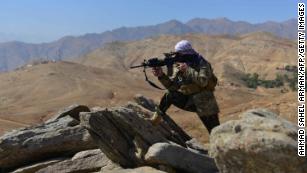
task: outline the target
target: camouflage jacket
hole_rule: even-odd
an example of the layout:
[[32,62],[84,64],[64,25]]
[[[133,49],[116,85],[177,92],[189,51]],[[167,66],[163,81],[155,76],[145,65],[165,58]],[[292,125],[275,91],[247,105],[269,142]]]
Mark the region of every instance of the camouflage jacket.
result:
[[200,92],[204,90],[214,90],[214,84],[213,89],[208,87],[209,82],[210,83],[213,73],[212,67],[211,67],[210,63],[205,60],[205,59],[201,58],[200,62],[196,64],[192,65],[189,65],[185,73],[178,71],[177,67],[173,67],[173,75],[170,77],[165,74],[164,74],[158,78],[159,80],[168,90],[172,91],[179,90],[177,91],[184,93],[182,94],[188,95]]

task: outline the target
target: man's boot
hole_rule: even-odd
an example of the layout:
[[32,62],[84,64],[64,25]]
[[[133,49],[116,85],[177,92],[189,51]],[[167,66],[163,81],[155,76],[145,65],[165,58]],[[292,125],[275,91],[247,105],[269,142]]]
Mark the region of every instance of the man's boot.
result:
[[162,119],[162,117],[158,112],[157,110],[153,115],[150,120],[154,126],[156,126],[161,123]]

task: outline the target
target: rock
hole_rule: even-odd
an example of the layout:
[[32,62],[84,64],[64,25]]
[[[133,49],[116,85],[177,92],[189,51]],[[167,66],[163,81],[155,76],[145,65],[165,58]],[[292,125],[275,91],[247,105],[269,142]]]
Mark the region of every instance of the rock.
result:
[[103,155],[102,151],[99,149],[91,149],[93,150],[88,150],[79,152],[74,155],[71,160],[73,161],[79,159],[81,159],[94,156],[99,155]]
[[298,147],[297,136],[298,127],[294,124],[279,117],[275,114],[264,109],[254,109],[246,112],[241,115],[241,119],[229,121],[213,129],[213,130],[210,136],[210,148],[209,153],[215,160],[219,169],[223,173],[236,173],[240,172],[259,173],[273,173],[271,172],[286,173],[292,172],[299,173],[307,173],[307,157],[298,157],[297,152]]
[[104,171],[104,172],[102,171],[101,173],[166,173],[166,172],[158,170],[154,168],[147,166],[143,166],[145,167],[140,167],[132,169],[125,169],[110,171]]
[[0,168],[4,169],[20,167],[21,166],[42,160],[45,160],[54,157],[68,156],[80,151],[90,149],[97,148],[97,145],[94,143],[86,129],[79,125],[77,121],[72,119],[71,117],[62,117],[62,118],[52,121],[38,125],[17,130],[7,133],[0,138]]
[[110,160],[102,153],[100,149],[95,149],[93,150],[83,151],[76,154],[74,156],[72,159],[67,160],[60,162],[39,170],[37,173],[55,173],[53,172],[60,173],[76,173],[91,172],[98,171],[103,167],[109,164]]
[[[164,114],[162,115],[163,119],[163,122],[165,125],[166,123],[169,128],[170,126],[170,130],[175,132],[177,132],[173,134],[175,135],[179,135],[180,137],[181,138],[185,140],[183,141],[187,141],[192,139],[184,130],[177,125],[175,121],[166,114]],[[152,115],[152,111],[151,111],[136,103],[132,102],[128,102],[128,104],[123,107],[125,107],[131,109],[132,109],[138,113],[139,113],[146,116],[144,116],[145,119],[149,119]],[[143,113],[146,112],[145,114]]]
[[157,143],[153,145],[149,148],[149,149],[145,156],[145,159],[148,164],[155,165],[160,164],[164,165],[168,165],[176,169],[181,170],[188,173],[204,173],[202,172],[210,173],[214,173],[218,171],[216,167],[213,159],[207,156],[193,152],[183,147],[176,144],[164,143]]
[[151,111],[143,111],[142,107],[136,105],[132,105],[139,108],[137,109],[133,109],[125,107],[118,107],[107,109],[106,108],[95,112],[83,113],[80,114],[81,125],[88,129],[92,137],[102,151],[114,162],[119,164],[124,167],[128,167],[132,168],[138,166],[142,166],[145,164],[144,160],[144,156],[150,146],[159,142],[166,142],[170,141],[186,147],[185,143],[186,139],[176,133],[176,131],[164,123],[154,127],[151,122],[145,119],[153,115]]
[[123,168],[119,165],[115,163],[110,160],[109,161],[107,165],[102,167],[100,171],[101,172],[103,173],[108,172],[123,170],[125,168]]
[[138,94],[134,97],[134,101],[138,104],[147,109],[154,112],[156,108],[157,105],[155,104],[153,100],[145,97],[145,96]]
[[45,161],[38,162],[18,169],[12,172],[13,173],[32,173],[37,171],[43,168],[53,164],[57,163],[66,159],[68,158],[54,158],[56,159],[52,159]]
[[208,153],[208,149],[205,149],[203,145],[204,144],[202,144],[194,138],[190,139],[192,140],[186,141],[186,144],[191,151],[196,152],[199,154],[202,154],[207,155]]
[[81,105],[72,105],[68,107],[63,110],[59,111],[58,113],[48,120],[47,119],[46,123],[59,119],[68,115],[74,118],[74,119],[78,119],[79,117],[79,113],[82,112],[90,112],[90,110],[87,106]]

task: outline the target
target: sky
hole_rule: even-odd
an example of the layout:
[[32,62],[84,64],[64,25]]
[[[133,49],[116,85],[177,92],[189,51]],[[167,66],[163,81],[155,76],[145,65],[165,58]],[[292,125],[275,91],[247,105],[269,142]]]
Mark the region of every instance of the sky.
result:
[[306,2],[306,0],[0,0],[0,42],[14,40],[33,43],[50,42],[58,39],[64,36],[71,35],[77,36],[87,33],[99,33],[121,27],[152,25],[168,21],[174,19],[184,22],[194,18],[203,18],[212,19],[224,17],[234,21],[246,21],[252,23],[259,23],[267,21],[275,21],[279,22],[297,17],[297,2]]

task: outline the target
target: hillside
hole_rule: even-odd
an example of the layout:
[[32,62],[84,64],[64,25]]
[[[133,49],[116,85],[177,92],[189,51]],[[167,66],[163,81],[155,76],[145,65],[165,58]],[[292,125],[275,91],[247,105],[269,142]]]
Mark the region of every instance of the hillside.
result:
[[[225,121],[236,118],[239,113],[252,108],[261,107],[268,108],[292,121],[297,121],[293,115],[296,111],[296,92],[281,93],[281,88],[271,89],[259,88],[255,90],[246,87],[240,79],[240,74],[258,72],[264,77],[275,76],[276,66],[291,65],[295,64],[295,42],[279,38],[266,33],[255,33],[251,34],[233,37],[227,36],[210,36],[199,34],[191,34],[180,36],[165,36],[130,42],[116,42],[108,44],[103,48],[96,50],[73,62],[60,61],[39,63],[35,65],[27,65],[17,70],[6,73],[0,73],[0,131],[3,132],[15,128],[37,123],[47,119],[61,109],[73,104],[84,104],[91,107],[96,106],[104,107],[124,104],[128,101],[133,99],[134,95],[139,93],[151,98],[158,102],[164,92],[152,88],[146,83],[141,69],[130,70],[128,66],[139,64],[145,58],[160,56],[162,52],[167,52],[173,49],[173,44],[182,39],[190,39],[196,49],[210,60],[219,79],[219,84],[215,93],[221,109],[221,120]],[[169,113],[185,130],[202,141],[207,141],[207,133],[195,114],[185,112],[172,107]],[[148,69],[150,79],[156,81],[153,77]],[[246,71],[242,70],[243,64]]]
[[[186,39],[192,42],[196,50],[202,54],[207,59],[211,62],[217,75],[219,76],[220,82],[233,80],[232,83],[237,81],[241,74],[258,72],[263,78],[273,78],[279,71],[275,68],[296,64],[296,59],[294,56],[296,53],[296,43],[292,41],[274,36],[268,33],[260,32],[237,36],[229,36],[225,35],[219,36],[211,36],[200,34],[188,34],[180,36],[162,36],[139,41],[127,42],[114,42],[106,45],[102,48],[98,49],[80,58],[73,61],[86,65],[103,68],[104,67],[116,67],[117,70],[125,71],[132,65],[140,64],[143,60],[153,57],[163,57],[162,53],[172,51],[175,44],[182,39]],[[130,70],[132,73],[138,70]]]
[[[45,118],[54,114],[59,108],[63,108],[75,103],[86,104],[93,106],[99,105],[104,106],[124,103],[138,92],[150,88],[144,84],[139,86],[137,83],[143,83],[139,79],[129,74],[122,74],[113,69],[103,69],[95,68],[69,62],[49,62],[43,64],[33,65],[29,65],[15,71],[0,74],[0,96],[0,125],[1,131],[7,128],[14,128],[30,124],[41,122]],[[120,94],[125,88],[130,90],[125,91],[125,94]]]
[[139,40],[161,35],[179,35],[189,33],[201,33],[217,35],[224,34],[233,35],[242,34],[259,31],[263,31],[272,33],[277,36],[292,39],[296,38],[296,34],[295,30],[296,26],[296,20],[292,19],[282,22],[268,22],[256,24],[240,21],[232,21],[226,18],[212,19],[204,19],[196,18],[184,23],[174,20],[168,21],[157,25],[134,27],[123,27],[101,33],[91,33],[80,36],[67,36],[55,41],[49,43],[35,44],[16,42],[17,41],[12,42],[0,43],[0,71],[4,71],[11,70],[37,59],[52,60],[61,60],[69,58],[75,58],[86,54],[97,48],[101,47],[106,43],[117,41],[124,41]]

